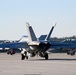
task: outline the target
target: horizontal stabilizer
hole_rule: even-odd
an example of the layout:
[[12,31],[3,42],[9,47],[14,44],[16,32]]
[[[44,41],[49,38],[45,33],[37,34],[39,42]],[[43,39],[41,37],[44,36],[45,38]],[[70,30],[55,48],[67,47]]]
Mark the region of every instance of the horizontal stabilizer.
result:
[[45,39],[47,35],[42,35],[37,39],[41,40],[45,40]]

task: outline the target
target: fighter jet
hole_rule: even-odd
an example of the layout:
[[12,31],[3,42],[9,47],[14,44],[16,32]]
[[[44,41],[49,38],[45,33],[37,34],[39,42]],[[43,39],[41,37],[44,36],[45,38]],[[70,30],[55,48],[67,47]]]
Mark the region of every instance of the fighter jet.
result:
[[[50,41],[50,37],[55,26],[52,26],[52,28],[49,33],[50,34],[43,36],[45,35],[42,35],[40,36],[44,38],[38,39],[37,38],[33,30],[32,26],[29,25],[29,23],[26,23],[27,32],[28,36],[27,34],[29,40],[27,41],[28,47],[28,48],[22,50],[24,51],[21,51],[22,58],[20,59],[24,60],[25,58],[28,59],[30,57],[34,57],[36,55],[40,55],[38,56],[43,57],[47,60],[48,59],[48,55],[47,51],[51,46]],[[55,25],[56,25],[56,24],[55,23]]]

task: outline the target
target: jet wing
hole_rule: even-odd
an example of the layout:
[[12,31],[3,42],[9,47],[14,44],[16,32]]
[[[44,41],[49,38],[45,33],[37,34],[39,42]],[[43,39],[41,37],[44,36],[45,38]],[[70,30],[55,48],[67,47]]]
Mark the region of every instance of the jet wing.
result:
[[76,48],[76,44],[71,43],[59,42],[50,42],[51,46],[50,48],[67,48],[65,49],[70,48]]
[[27,48],[28,47],[27,42],[13,42],[11,43],[6,43],[0,44],[0,48]]

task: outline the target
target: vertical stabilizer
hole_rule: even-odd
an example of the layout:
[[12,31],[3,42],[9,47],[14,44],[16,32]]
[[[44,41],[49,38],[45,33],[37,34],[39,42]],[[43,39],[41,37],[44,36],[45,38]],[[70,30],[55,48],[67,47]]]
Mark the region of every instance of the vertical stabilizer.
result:
[[54,27],[53,25],[50,31],[45,40],[50,40],[51,35],[53,31],[53,30],[57,23],[55,23]]
[[32,28],[29,24],[30,23],[26,23],[27,32],[28,38],[29,43],[30,42],[33,41],[37,41],[36,35],[35,34]]

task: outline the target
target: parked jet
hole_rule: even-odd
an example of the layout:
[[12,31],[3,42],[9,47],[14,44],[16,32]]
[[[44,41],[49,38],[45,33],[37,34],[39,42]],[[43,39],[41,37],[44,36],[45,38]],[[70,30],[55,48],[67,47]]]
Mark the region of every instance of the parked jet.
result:
[[[65,53],[65,52],[69,55],[75,55],[76,49],[76,40],[69,39],[64,41],[63,41],[59,42],[62,43],[66,45],[63,47],[64,46],[57,47],[50,51],[51,52],[53,52],[56,53],[54,52],[59,53],[57,52],[61,53]],[[51,42],[56,44],[57,43],[60,43],[58,42],[54,41],[56,42]]]

